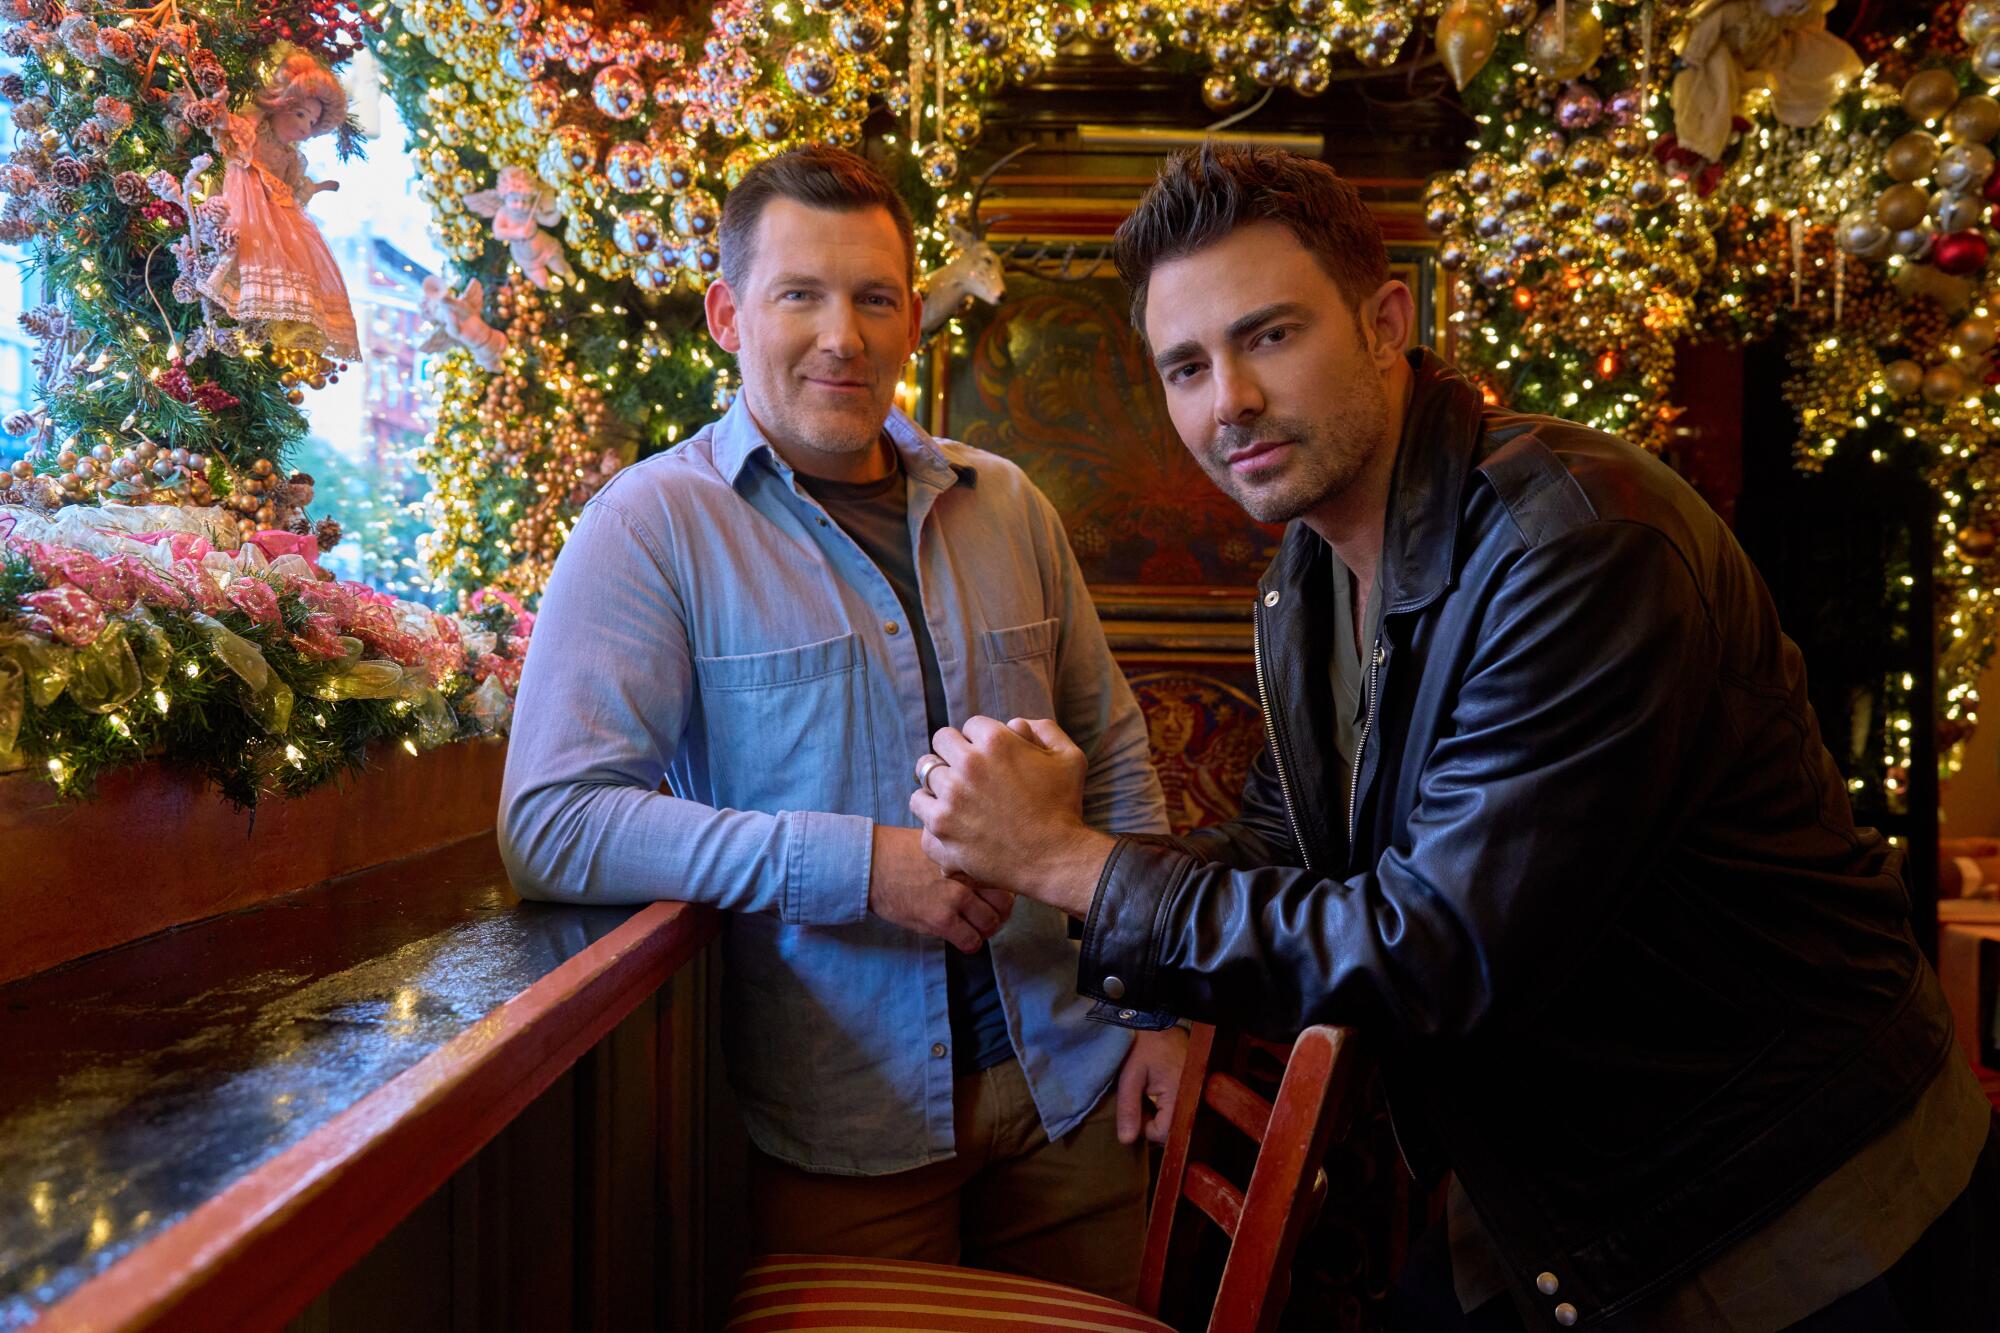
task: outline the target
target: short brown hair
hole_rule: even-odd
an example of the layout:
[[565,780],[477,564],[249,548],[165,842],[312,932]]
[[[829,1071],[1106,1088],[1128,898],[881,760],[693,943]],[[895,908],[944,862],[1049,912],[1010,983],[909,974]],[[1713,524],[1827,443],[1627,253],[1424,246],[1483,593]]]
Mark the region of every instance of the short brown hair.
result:
[[1115,264],[1134,296],[1130,319],[1143,339],[1148,280],[1154,268],[1216,244],[1243,226],[1262,221],[1278,221],[1289,229],[1356,308],[1389,278],[1388,258],[1380,226],[1355,189],[1324,162],[1273,149],[1224,147],[1206,143],[1170,155],[1133,213],[1118,228],[1115,243]]
[[915,254],[913,221],[908,206],[876,164],[858,155],[832,146],[814,145],[791,149],[755,165],[725,197],[718,234],[723,279],[735,290],[746,280],[753,259],[756,226],[765,208],[775,198],[785,198],[813,208],[852,213],[878,207],[887,210],[901,238],[907,259],[906,278],[914,285]]

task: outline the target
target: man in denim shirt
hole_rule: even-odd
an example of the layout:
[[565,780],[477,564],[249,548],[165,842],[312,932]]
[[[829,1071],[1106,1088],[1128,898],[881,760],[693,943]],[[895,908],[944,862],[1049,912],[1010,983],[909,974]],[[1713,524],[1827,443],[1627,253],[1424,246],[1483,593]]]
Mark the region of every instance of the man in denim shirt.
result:
[[1077,951],[1059,911],[939,876],[907,810],[911,761],[939,728],[975,715],[1056,718],[1089,756],[1084,818],[1104,830],[1163,831],[1164,807],[1138,706],[1114,663],[1055,510],[1011,462],[929,435],[893,407],[894,390],[920,330],[910,214],[877,169],[849,153],[801,148],[758,166],[728,195],[720,234],[724,274],[707,296],[710,332],[741,364],[745,388],[726,415],[675,450],[623,471],[586,508],[551,576],[520,690],[501,810],[501,848],[524,896],[603,903],[693,899],[729,910],[724,1018],[731,1073],[754,1146],[751,1198],[758,1247],[969,1263],[1034,1274],[1130,1300],[1135,1289],[1146,1180],[1140,1131],[1162,1138],[1179,1074],[1181,1037],[1092,1022],[1076,988]]

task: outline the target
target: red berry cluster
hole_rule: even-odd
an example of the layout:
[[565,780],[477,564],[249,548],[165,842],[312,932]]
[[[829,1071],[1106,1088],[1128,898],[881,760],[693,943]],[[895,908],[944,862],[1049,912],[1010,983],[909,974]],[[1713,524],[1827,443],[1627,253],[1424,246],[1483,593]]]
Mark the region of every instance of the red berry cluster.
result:
[[216,413],[238,405],[241,400],[213,382],[192,383],[184,361],[175,360],[156,382],[163,393],[177,401],[191,404],[209,413]]
[[186,225],[186,214],[180,205],[170,200],[156,199],[143,204],[136,211],[136,215],[144,222],[166,221],[177,227]]
[[353,0],[269,0],[259,8],[258,34],[267,41],[287,40],[314,52],[331,65],[340,64],[358,52],[364,44],[363,32],[382,30],[382,18],[361,10]]

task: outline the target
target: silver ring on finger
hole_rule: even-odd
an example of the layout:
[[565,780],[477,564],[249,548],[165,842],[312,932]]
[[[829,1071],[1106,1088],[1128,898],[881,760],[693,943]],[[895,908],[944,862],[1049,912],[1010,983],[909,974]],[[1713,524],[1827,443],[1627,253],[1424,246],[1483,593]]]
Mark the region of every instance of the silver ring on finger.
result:
[[930,785],[930,777],[935,770],[948,766],[940,757],[933,753],[927,753],[917,761],[915,772],[916,785],[925,792],[933,796],[937,795]]

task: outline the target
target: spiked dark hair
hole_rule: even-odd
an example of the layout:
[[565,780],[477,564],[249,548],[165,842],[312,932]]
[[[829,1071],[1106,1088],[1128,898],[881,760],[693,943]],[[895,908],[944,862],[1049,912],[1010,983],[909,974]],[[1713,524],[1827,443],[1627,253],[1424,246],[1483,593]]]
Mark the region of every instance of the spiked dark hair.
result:
[[1240,227],[1262,221],[1281,222],[1314,257],[1355,309],[1389,279],[1388,257],[1379,225],[1353,186],[1320,161],[1273,149],[1222,147],[1209,143],[1170,154],[1137,207],[1116,231],[1115,264],[1132,293],[1131,321],[1143,339],[1149,278],[1159,265],[1197,252],[1226,238]]

